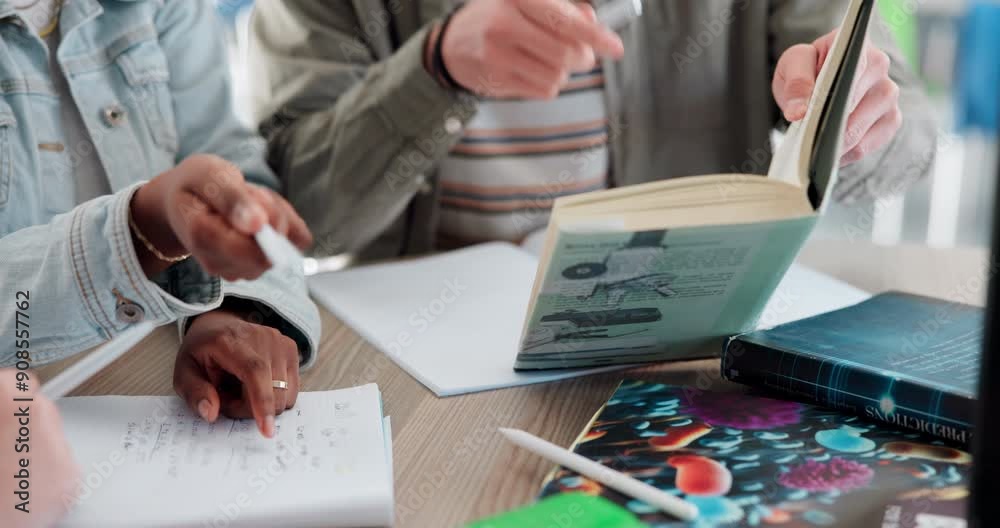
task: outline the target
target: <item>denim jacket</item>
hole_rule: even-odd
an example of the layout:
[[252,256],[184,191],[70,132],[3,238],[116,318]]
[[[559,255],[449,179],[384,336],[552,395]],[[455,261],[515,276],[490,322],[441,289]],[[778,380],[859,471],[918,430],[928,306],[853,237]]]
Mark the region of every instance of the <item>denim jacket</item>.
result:
[[136,258],[127,220],[130,200],[140,184],[171,168],[193,153],[213,153],[238,165],[251,182],[277,189],[279,183],[264,161],[264,143],[234,117],[221,24],[208,0],[67,0],[62,9],[59,27],[61,37],[57,57],[107,176],[113,193],[76,205],[74,195],[74,156],[90,154],[65,143],[58,98],[50,75],[46,43],[28,28],[7,0],[0,0],[0,269],[0,334],[6,336],[0,343],[0,366],[15,362],[15,332],[18,320],[29,324],[31,361],[40,365],[96,346],[143,319],[162,325],[177,321],[182,329],[187,317],[217,308],[227,296],[256,301],[260,321],[278,327],[299,343],[303,367],[314,361],[320,329],[318,311],[308,296],[301,270],[272,270],[256,281],[225,282],[207,275],[191,258],[150,281]]

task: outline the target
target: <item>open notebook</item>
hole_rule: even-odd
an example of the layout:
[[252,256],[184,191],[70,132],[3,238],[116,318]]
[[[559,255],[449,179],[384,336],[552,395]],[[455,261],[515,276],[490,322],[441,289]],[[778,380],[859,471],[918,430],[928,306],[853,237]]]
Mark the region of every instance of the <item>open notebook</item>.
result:
[[275,439],[262,438],[252,420],[221,419],[211,425],[192,414],[178,397],[110,396],[65,398],[57,402],[64,419],[65,431],[82,472],[80,497],[61,527],[160,527],[389,526],[394,518],[391,440],[388,418],[382,417],[381,396],[375,384],[333,391],[300,393],[295,407],[276,418],[277,433]]

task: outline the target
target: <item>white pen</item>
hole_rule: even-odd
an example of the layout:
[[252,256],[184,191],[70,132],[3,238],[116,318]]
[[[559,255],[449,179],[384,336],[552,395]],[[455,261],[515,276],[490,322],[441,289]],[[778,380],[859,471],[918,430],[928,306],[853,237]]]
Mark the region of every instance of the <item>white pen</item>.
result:
[[147,321],[138,324],[126,330],[63,371],[41,386],[41,393],[53,400],[63,397],[78,386],[127,352],[155,329],[154,325]]
[[265,224],[262,229],[255,234],[255,239],[274,268],[278,268],[293,267],[293,269],[302,269],[303,265],[303,255],[287,238],[281,235],[269,224]]
[[561,466],[568,468],[624,494],[644,502],[684,521],[694,520],[698,515],[698,507],[693,504],[622,473],[553,444],[524,431],[516,429],[500,428],[499,431],[511,442]]
[[603,25],[613,30],[617,31],[622,29],[631,21],[641,16],[643,11],[642,0],[613,0],[600,6],[596,11],[598,21]]

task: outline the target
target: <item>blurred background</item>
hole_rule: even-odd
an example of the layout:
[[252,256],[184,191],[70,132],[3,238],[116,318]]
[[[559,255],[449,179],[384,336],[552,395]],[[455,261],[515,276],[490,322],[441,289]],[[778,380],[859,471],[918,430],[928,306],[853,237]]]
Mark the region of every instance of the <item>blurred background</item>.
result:
[[[939,125],[939,140],[932,176],[909,188],[905,194],[887,199],[831,207],[815,233],[814,238],[870,241],[882,245],[912,244],[943,248],[988,245],[992,220],[1000,97],[1000,0],[878,0],[883,21],[888,25],[912,67],[922,78]],[[247,23],[253,0],[216,0],[219,12],[230,29],[234,83],[238,101],[244,100]],[[245,108],[240,108],[241,115],[246,116]]]
[[905,194],[891,199],[833,207],[815,236],[844,239],[867,239],[884,246],[905,243],[936,247],[987,246],[990,238],[997,160],[997,136],[1000,96],[1000,3],[994,0],[879,0],[882,15],[914,70],[922,77],[939,125],[938,151],[932,176],[909,189]]

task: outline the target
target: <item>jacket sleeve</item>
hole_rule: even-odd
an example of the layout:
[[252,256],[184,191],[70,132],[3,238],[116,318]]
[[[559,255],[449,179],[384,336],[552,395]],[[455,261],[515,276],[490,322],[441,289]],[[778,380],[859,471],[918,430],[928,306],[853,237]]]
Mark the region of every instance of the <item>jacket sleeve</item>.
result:
[[[835,196],[839,201],[852,202],[857,200],[885,198],[903,193],[910,184],[927,176],[933,167],[937,146],[938,127],[918,78],[909,68],[904,57],[896,45],[892,34],[884,19],[876,13],[871,23],[869,37],[871,44],[886,52],[891,58],[890,76],[900,87],[899,103],[903,116],[903,125],[889,145],[868,155],[862,160],[840,169]],[[810,42],[840,26],[849,0],[771,0],[769,27],[772,44],[772,66],[776,64],[780,54],[795,44]],[[779,119],[780,114],[775,106],[775,120]]]
[[[138,318],[160,325],[215,308],[221,300],[221,283],[197,270],[171,269],[172,279],[160,283],[147,279],[137,258],[128,224],[129,204],[138,184],[113,194],[90,200],[44,224],[18,230],[0,238],[3,271],[0,277],[0,294],[5,305],[0,311],[0,324],[11,337],[0,344],[0,367],[14,364],[20,351],[29,351],[32,365],[49,363],[94,347],[124,331]],[[127,305],[128,311],[119,311]]]
[[[330,2],[323,0],[258,0],[252,21],[250,53],[255,57],[255,104],[262,131],[271,144],[270,160],[284,182],[292,204],[299,210],[317,237],[316,253],[325,255],[361,251],[399,219],[418,190],[430,184],[428,174],[459,138],[461,126],[474,114],[474,100],[443,88],[423,67],[423,54],[429,26],[417,31],[396,50],[391,46],[387,11],[362,21],[350,2]],[[374,34],[363,30],[380,19],[383,23]]]
[[[156,18],[162,44],[171,70],[170,87],[177,115],[176,119],[180,142],[177,162],[195,153],[215,154],[237,165],[249,181],[275,190],[279,189],[278,180],[265,161],[265,145],[263,139],[239,122],[235,115],[228,71],[224,66],[227,62],[222,25],[210,2],[203,0],[167,0]],[[317,309],[309,298],[302,270],[271,270],[255,281],[223,282],[224,296],[254,301],[257,315],[262,323],[279,328],[299,344],[301,365],[309,367],[315,359],[321,329]],[[186,326],[186,318],[182,317],[178,323],[182,333]]]

